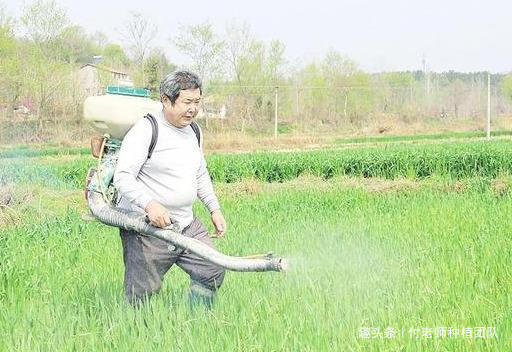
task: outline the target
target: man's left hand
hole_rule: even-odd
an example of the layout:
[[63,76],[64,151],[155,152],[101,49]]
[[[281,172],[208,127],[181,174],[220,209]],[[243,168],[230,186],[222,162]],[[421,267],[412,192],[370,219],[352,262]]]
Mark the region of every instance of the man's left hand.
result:
[[220,209],[216,209],[218,210],[214,210],[211,214],[211,219],[216,231],[216,236],[219,237],[223,237],[226,231],[227,227],[226,222]]

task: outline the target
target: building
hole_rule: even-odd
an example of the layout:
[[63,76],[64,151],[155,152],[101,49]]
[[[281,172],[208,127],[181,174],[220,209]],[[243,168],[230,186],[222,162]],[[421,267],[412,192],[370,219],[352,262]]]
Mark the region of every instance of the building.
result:
[[227,110],[226,105],[218,102],[216,96],[210,96],[205,96],[203,97],[201,106],[197,115],[197,119],[225,119]]
[[133,82],[127,73],[120,70],[110,68],[105,66],[92,64],[89,63],[82,66],[77,73],[77,80],[78,80],[81,92],[85,97],[95,95],[103,94],[107,85],[112,85],[133,87]]

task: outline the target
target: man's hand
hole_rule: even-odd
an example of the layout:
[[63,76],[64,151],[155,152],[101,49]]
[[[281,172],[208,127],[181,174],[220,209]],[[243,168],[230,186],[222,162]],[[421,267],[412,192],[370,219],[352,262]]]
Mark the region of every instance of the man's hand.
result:
[[146,212],[151,224],[158,227],[163,228],[172,224],[169,214],[166,208],[156,201],[152,199],[148,204],[145,209]]
[[216,233],[217,237],[223,237],[227,229],[226,221],[225,220],[220,209],[216,209],[218,210],[214,210],[211,214],[211,219],[214,226],[216,230]]

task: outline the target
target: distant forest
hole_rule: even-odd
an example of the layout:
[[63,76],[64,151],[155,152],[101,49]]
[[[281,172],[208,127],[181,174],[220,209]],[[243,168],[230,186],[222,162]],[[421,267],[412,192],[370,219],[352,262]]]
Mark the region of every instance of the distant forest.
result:
[[[70,22],[65,10],[53,1],[36,0],[28,4],[19,18],[12,17],[0,6],[0,118],[10,119],[21,106],[37,119],[55,119],[56,116],[79,120],[81,116],[81,105],[85,97],[75,73],[85,64],[90,63],[127,73],[135,86],[150,88],[153,98],[158,99],[158,84],[163,75],[179,67],[186,67],[198,73],[204,79],[204,110],[216,112],[224,109],[227,123],[253,129],[269,125],[277,109],[282,122],[308,124],[347,125],[362,126],[380,116],[392,116],[404,119],[429,117],[442,119],[479,118],[485,115],[487,107],[487,72],[463,73],[452,71],[442,73],[419,71],[368,73],[361,70],[356,62],[336,50],[327,51],[322,59],[297,65],[286,61],[286,44],[277,40],[266,42],[255,37],[247,24],[234,21],[227,23],[222,33],[217,33],[209,22],[181,26],[178,34],[169,35],[169,46],[188,59],[186,63],[178,62],[167,56],[162,48],[154,46],[153,39],[158,29],[149,19],[138,13],[127,14],[123,29],[124,36],[122,42],[114,42],[101,32],[89,33],[83,28]],[[512,74],[490,74],[493,115],[509,116],[512,111]],[[101,78],[102,85],[115,84],[115,77],[107,75]]]

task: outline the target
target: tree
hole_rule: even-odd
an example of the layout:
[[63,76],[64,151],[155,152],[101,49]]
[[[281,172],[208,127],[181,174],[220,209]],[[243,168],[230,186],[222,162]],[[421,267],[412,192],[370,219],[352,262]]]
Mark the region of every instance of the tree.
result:
[[195,25],[180,26],[179,33],[173,40],[174,43],[178,50],[187,56],[192,60],[192,68],[205,82],[217,75],[220,69],[219,60],[223,44],[214,33],[210,23],[205,22],[201,24]]
[[122,31],[124,39],[128,45],[128,50],[132,57],[134,63],[141,75],[142,84],[145,85],[144,72],[144,63],[147,55],[151,47],[151,44],[157,32],[157,26],[146,18],[141,13],[135,12],[131,12],[124,25],[123,31]]
[[165,74],[175,70],[176,66],[173,64],[169,63],[166,56],[161,49],[153,49],[145,64],[146,88],[150,89],[152,98],[159,99],[159,88],[160,82]]
[[52,115],[52,103],[64,90],[64,82],[70,80],[72,66],[63,62],[48,58],[35,48],[29,46],[26,50],[28,55],[25,64],[27,68],[27,75],[31,78],[25,82],[29,92],[31,92],[36,101],[38,114],[41,119]]
[[323,60],[322,65],[322,69],[327,79],[335,85],[343,85],[346,81],[346,77],[353,75],[359,71],[357,63],[345,56],[334,50],[329,50],[326,54]]
[[157,27],[140,13],[136,12],[131,12],[129,18],[125,23],[123,28],[124,38],[128,45],[128,50],[131,55],[133,60],[137,63],[142,64],[145,58],[150,49],[153,40],[157,32]]
[[271,118],[275,107],[274,92],[273,85],[279,85],[282,78],[280,75],[280,69],[284,62],[284,46],[280,42],[274,41],[267,46],[263,41],[252,40],[248,44],[245,52],[241,53],[237,60],[237,82],[239,85],[240,104],[241,108],[239,114],[242,119],[242,129],[244,128],[246,121],[251,122],[256,117],[264,116]]
[[91,35],[90,36],[91,41],[98,47],[103,48],[108,45],[108,38],[104,33],[100,31],[96,31]]
[[73,64],[70,63],[76,52],[82,50],[80,47],[81,43],[74,43],[75,39],[85,35],[81,27],[68,27],[69,22],[64,9],[58,6],[54,0],[36,0],[24,9],[21,19],[22,28],[24,35],[28,40],[18,47],[20,63],[23,69],[22,83],[28,99],[35,102],[35,107],[39,120],[39,131],[42,131],[44,117],[53,117],[56,122],[57,109],[62,107],[62,94],[71,91],[69,85],[71,81]]
[[508,73],[503,79],[501,84],[502,90],[505,96],[509,101],[510,102],[512,102],[512,73]]
[[457,118],[461,112],[461,107],[464,102],[465,94],[465,87],[461,79],[457,78],[449,85],[449,92],[451,103],[453,106],[453,115]]
[[267,74],[269,81],[274,84],[278,84],[278,83],[281,78],[281,74],[280,70],[286,62],[284,58],[285,46],[281,41],[277,40],[270,41],[266,62],[266,66],[268,71]]
[[326,94],[327,88],[327,84],[325,76],[322,71],[321,66],[313,62],[308,64],[301,70],[298,73],[297,81],[300,86],[306,87],[302,94],[302,105],[305,113],[310,116],[321,116],[325,114],[323,108],[326,104],[327,99]]
[[101,52],[101,48],[95,44],[87,34],[83,27],[76,25],[66,27],[63,31],[62,34],[58,40],[58,49],[61,54],[61,60],[70,63],[87,63],[91,62],[93,56],[98,54]]
[[0,20],[2,21],[0,24],[0,101],[6,101],[13,107],[17,102],[21,94],[22,85],[23,69],[20,60],[20,53],[18,49],[18,44],[14,35],[12,26],[14,22],[6,19],[0,9]]
[[248,51],[250,45],[253,40],[251,34],[249,25],[246,23],[238,24],[235,20],[226,25],[225,33],[224,37],[225,37],[224,45],[222,55],[227,64],[230,78],[235,80],[242,87],[242,66],[241,62]]
[[103,49],[102,54],[104,63],[109,66],[116,67],[125,67],[129,66],[130,62],[128,57],[125,52],[119,44],[107,44]]
[[25,8],[22,16],[20,20],[26,37],[41,48],[48,57],[51,53],[52,46],[62,34],[69,21],[67,17],[66,12],[63,8],[59,7],[54,0],[36,0],[31,4]]

